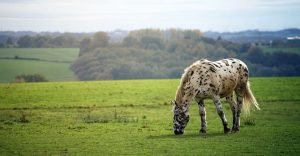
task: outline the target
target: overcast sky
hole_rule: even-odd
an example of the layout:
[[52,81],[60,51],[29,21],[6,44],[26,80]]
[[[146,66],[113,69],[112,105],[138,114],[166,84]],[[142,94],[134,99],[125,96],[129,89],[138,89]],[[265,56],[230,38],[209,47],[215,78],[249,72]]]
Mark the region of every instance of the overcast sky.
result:
[[20,30],[43,31],[80,32],[109,31],[119,29],[130,30],[142,28],[158,28],[165,29],[170,28],[199,29],[203,31],[211,30],[216,31],[237,31],[249,29],[272,30],[276,30],[288,28],[300,28],[300,0],[0,0],[0,28],[2,31],[7,30],[22,31]]

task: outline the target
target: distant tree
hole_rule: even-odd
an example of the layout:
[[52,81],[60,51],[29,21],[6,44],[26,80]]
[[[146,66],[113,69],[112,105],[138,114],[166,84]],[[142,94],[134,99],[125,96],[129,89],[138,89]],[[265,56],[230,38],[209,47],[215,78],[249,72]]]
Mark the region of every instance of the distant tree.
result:
[[92,48],[94,49],[98,47],[107,47],[109,44],[109,38],[105,32],[98,32],[94,34],[92,38],[92,42],[91,45],[92,43]]
[[90,38],[85,38],[80,42],[80,46],[78,47],[80,47],[80,51],[79,56],[80,56],[85,52],[89,51],[91,48],[91,44],[92,42]]
[[58,47],[63,47],[64,46],[65,38],[62,36],[58,36],[54,38],[53,38],[51,42],[52,45],[53,43],[53,46]]
[[182,32],[184,33],[184,39],[196,40],[200,39],[202,35],[200,31],[198,30],[186,30]]
[[242,53],[246,53],[249,49],[251,46],[251,44],[245,43],[241,44],[241,45],[238,51],[236,52]]
[[47,82],[48,80],[43,76],[39,74],[24,74],[16,76],[15,81],[18,82]]
[[218,36],[217,41],[222,41],[223,40],[221,36]]
[[247,59],[252,62],[257,63],[263,63],[265,60],[265,58],[263,50],[259,47],[255,46],[251,46],[248,50],[247,55]]
[[14,43],[11,37],[8,37],[6,41],[6,45],[7,47],[11,47],[14,46]]
[[19,47],[25,48],[34,47],[33,44],[33,38],[27,35],[25,36],[23,36],[18,39],[17,43]]
[[71,35],[73,34],[68,33],[64,33],[62,37],[63,39],[63,47],[76,47],[77,46],[78,48],[79,44],[75,41],[77,40]]
[[36,36],[34,39],[34,47],[40,48],[45,47],[52,47],[50,46],[51,44],[50,45],[51,37],[49,36]]
[[146,49],[160,50],[164,49],[164,47],[163,43],[161,39],[156,37],[146,37],[146,36],[142,38],[141,41],[141,46]]
[[131,36],[127,36],[129,37],[124,38],[122,45],[126,47],[135,47],[139,45],[139,43],[137,39]]

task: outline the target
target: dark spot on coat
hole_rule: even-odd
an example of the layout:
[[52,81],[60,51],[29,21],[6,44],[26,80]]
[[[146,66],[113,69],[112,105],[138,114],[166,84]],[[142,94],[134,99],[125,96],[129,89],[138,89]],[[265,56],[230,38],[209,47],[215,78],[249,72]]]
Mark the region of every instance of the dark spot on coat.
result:
[[216,87],[212,84],[209,84],[210,87],[214,88]]
[[211,70],[214,74],[216,71],[216,69],[214,67],[210,67],[210,72]]
[[194,73],[194,71],[191,71],[191,77]]
[[213,64],[215,67],[220,68],[217,64]]

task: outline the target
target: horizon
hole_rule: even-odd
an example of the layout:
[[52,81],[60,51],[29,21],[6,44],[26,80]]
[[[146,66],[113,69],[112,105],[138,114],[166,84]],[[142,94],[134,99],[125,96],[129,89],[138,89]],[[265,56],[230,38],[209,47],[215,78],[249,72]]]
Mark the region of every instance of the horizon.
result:
[[89,0],[84,1],[78,0],[71,1],[67,0],[54,1],[44,0],[2,0],[0,3],[0,31],[22,31],[45,32],[73,32],[90,33],[100,31],[111,32],[109,31],[120,30],[128,31],[149,28],[165,30],[170,28],[189,29],[197,29],[203,32],[211,31],[216,32],[235,32],[251,30],[268,31],[276,31],[293,28],[300,29],[300,24],[300,1],[294,0],[261,0],[245,1],[232,0],[228,1],[214,0],[207,1],[203,0],[195,1],[197,0],[147,0],[143,1],[135,0],[101,0],[103,1]]
[[[89,33],[104,32],[108,33],[112,32],[121,31],[128,32],[137,30],[148,29],[160,29],[159,30],[163,31],[175,28],[170,28],[163,29],[155,28],[138,28],[140,29],[135,29],[129,30],[121,29],[107,30],[109,31],[98,30],[89,32],[75,31],[64,31],[66,32],[58,31],[43,31],[25,30],[18,31],[12,30],[0,30],[0,32],[12,32],[16,33],[23,32],[42,33],[77,33]],[[182,30],[198,30],[203,33],[211,32],[214,33],[237,33],[250,31],[267,32],[275,32],[294,29],[300,30],[300,28],[294,28],[290,27],[292,28],[279,29],[275,30],[267,30],[253,29],[249,29],[234,31],[210,31],[212,30],[203,31],[200,29],[190,29],[176,28],[175,29]]]

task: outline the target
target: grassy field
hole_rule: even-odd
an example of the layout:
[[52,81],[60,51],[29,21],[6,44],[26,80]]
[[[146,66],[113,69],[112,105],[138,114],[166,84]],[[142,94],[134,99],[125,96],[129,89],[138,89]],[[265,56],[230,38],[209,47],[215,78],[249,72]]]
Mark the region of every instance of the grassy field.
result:
[[286,48],[288,47],[284,48],[279,48],[275,47],[277,48],[264,47],[266,46],[262,47],[264,52],[271,53],[278,52],[282,51],[281,52],[293,53],[300,54],[300,48],[298,47],[294,47]]
[[[191,118],[184,135],[180,136],[173,135],[172,126],[172,115],[170,103],[174,96],[179,80],[148,80],[114,81],[72,82],[6,84],[0,84],[0,155],[298,155],[300,151],[300,78],[251,78],[253,92],[257,98],[262,111],[252,111],[250,124],[243,118],[240,132],[235,134],[223,134],[222,126],[214,107],[210,100],[206,100],[207,106],[208,134],[199,136],[199,118],[197,106],[194,102],[190,108]],[[225,111],[231,125],[231,115],[228,104],[224,103]]]
[[[77,58],[79,50],[76,48],[0,48],[0,73],[6,73],[0,75],[0,82],[10,82],[14,80],[17,75],[26,74],[36,74],[34,73],[40,74],[44,76],[51,81],[63,81],[76,80],[76,77],[70,69],[70,64]],[[20,58],[24,58],[26,59],[12,59],[16,57],[16,56]],[[38,60],[29,60],[31,59],[40,59]],[[26,58],[29,58],[27,61]]]

